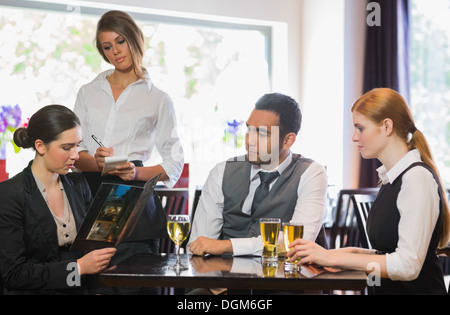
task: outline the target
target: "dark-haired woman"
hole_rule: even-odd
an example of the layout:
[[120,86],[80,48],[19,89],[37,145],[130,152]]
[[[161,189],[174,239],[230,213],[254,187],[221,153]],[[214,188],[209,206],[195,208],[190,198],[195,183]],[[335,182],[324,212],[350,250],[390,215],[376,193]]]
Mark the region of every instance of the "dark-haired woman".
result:
[[6,293],[13,294],[53,294],[88,293],[84,283],[83,275],[98,273],[107,267],[116,250],[112,248],[95,250],[83,256],[81,253],[68,251],[85,216],[92,198],[88,185],[81,174],[69,172],[78,158],[77,147],[81,141],[81,131],[79,119],[72,111],[62,105],[49,105],[39,110],[31,117],[27,128],[19,128],[14,134],[14,141],[19,147],[35,149],[36,153],[34,158],[24,170],[12,178],[0,183],[0,269]]
[[293,258],[301,257],[300,263],[316,263],[321,265],[368,271],[373,279],[373,293],[378,294],[446,294],[443,273],[436,252],[437,248],[446,246],[449,239],[449,208],[437,168],[424,135],[416,127],[407,103],[399,93],[387,88],[373,89],[359,98],[352,107],[353,120],[355,129],[353,140],[357,144],[362,157],[366,159],[378,158],[383,164],[378,170],[382,185],[379,193],[371,208],[367,223],[369,239],[374,250],[359,248],[343,248],[335,250],[325,250],[314,244],[304,240],[296,240],[290,245],[294,248],[287,254]]

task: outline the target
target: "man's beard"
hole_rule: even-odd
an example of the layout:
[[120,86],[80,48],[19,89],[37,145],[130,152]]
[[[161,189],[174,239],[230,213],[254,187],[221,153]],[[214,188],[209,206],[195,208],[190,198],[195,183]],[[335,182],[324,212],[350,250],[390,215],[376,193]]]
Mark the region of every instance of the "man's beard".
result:
[[280,151],[277,151],[276,156],[272,156],[275,154],[269,154],[265,155],[262,159],[259,155],[259,154],[247,152],[247,158],[249,163],[253,165],[267,165],[271,164],[280,160]]

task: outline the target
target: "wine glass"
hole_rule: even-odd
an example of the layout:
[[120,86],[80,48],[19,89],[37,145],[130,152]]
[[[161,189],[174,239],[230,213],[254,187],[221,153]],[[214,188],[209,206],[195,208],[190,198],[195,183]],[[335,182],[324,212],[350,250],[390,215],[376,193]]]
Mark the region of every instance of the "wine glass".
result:
[[169,215],[168,217],[167,226],[168,234],[170,238],[174,243],[176,248],[176,255],[177,259],[175,265],[169,267],[170,270],[174,270],[179,271],[188,269],[187,267],[182,265],[180,261],[180,252],[179,254],[181,244],[184,242],[188,235],[190,230],[190,219],[188,215],[182,215],[176,214],[178,215]]

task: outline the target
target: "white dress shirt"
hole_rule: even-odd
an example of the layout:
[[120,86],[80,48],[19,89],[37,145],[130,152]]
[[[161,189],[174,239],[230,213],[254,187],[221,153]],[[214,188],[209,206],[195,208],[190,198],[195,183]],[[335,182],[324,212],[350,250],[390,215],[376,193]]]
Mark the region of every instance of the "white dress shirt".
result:
[[[291,221],[296,222],[302,222],[304,225],[304,239],[315,240],[322,226],[326,210],[327,175],[324,169],[320,164],[313,162],[306,170],[303,174],[300,180],[297,192],[298,196],[293,216]],[[223,224],[223,219],[224,197],[222,191],[222,182],[226,163],[225,161],[218,164],[211,170],[203,188],[201,197],[197,207],[193,224],[189,244],[201,235],[209,238],[218,239],[221,233]],[[251,255],[260,256],[262,253],[263,243],[260,236],[252,238],[237,238],[231,239],[234,256],[245,255]],[[260,185],[260,180],[257,173],[261,170],[259,166],[253,165],[251,170],[250,177],[251,181],[249,193],[243,205],[242,212],[249,214],[251,213],[251,206],[256,188]],[[285,170],[292,160],[292,153],[290,153],[287,159],[271,172],[278,170],[280,174]],[[271,188],[278,179],[271,183],[270,188]]]
[[[387,272],[391,280],[395,280],[410,281],[415,279],[419,274],[425,259],[429,245],[439,214],[440,199],[438,192],[438,185],[433,176],[426,168],[418,166],[411,169],[403,175],[401,189],[398,196],[397,205],[400,215],[399,227],[398,229],[399,239],[395,253],[386,254]],[[418,150],[412,150],[405,155],[394,167],[387,172],[384,165],[377,169],[383,184],[392,183],[407,167],[416,162],[421,162],[420,154]]]
[[127,155],[129,160],[139,160],[143,162],[148,161],[155,145],[162,158],[161,165],[170,179],[164,183],[169,187],[173,187],[181,174],[184,163],[183,152],[176,128],[176,117],[174,107],[171,98],[153,85],[147,72],[145,72],[145,80],[140,79],[129,85],[115,102],[107,77],[113,73],[114,68],[101,73],[91,82],[81,87],[78,93],[74,110],[81,122],[83,141],[78,151],[88,151],[89,154],[94,155],[98,145],[90,136],[94,135],[107,147],[113,147],[115,155]]

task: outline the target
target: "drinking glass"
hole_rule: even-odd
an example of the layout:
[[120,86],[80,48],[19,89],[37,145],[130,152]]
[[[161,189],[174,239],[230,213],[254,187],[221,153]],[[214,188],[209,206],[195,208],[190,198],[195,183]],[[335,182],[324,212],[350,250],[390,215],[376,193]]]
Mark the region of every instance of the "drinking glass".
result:
[[276,277],[278,266],[278,261],[262,261],[262,265],[263,275],[264,278],[272,278]]
[[267,261],[277,261],[278,257],[277,256],[276,245],[278,240],[278,236],[280,228],[281,220],[276,218],[260,218],[260,224],[261,236],[264,244],[262,258]]
[[168,234],[170,238],[174,243],[176,248],[176,255],[177,259],[175,265],[169,267],[170,270],[174,270],[179,271],[188,269],[187,267],[182,265],[180,261],[180,252],[179,254],[181,244],[184,242],[188,235],[190,230],[190,219],[188,215],[168,215],[167,226]]
[[[304,225],[301,223],[287,222],[283,224],[283,237],[286,253],[290,252],[289,244],[295,240],[303,237]],[[287,256],[284,265],[284,270],[286,271],[295,272],[299,270],[298,263],[299,259],[297,259],[293,262],[289,262]]]

